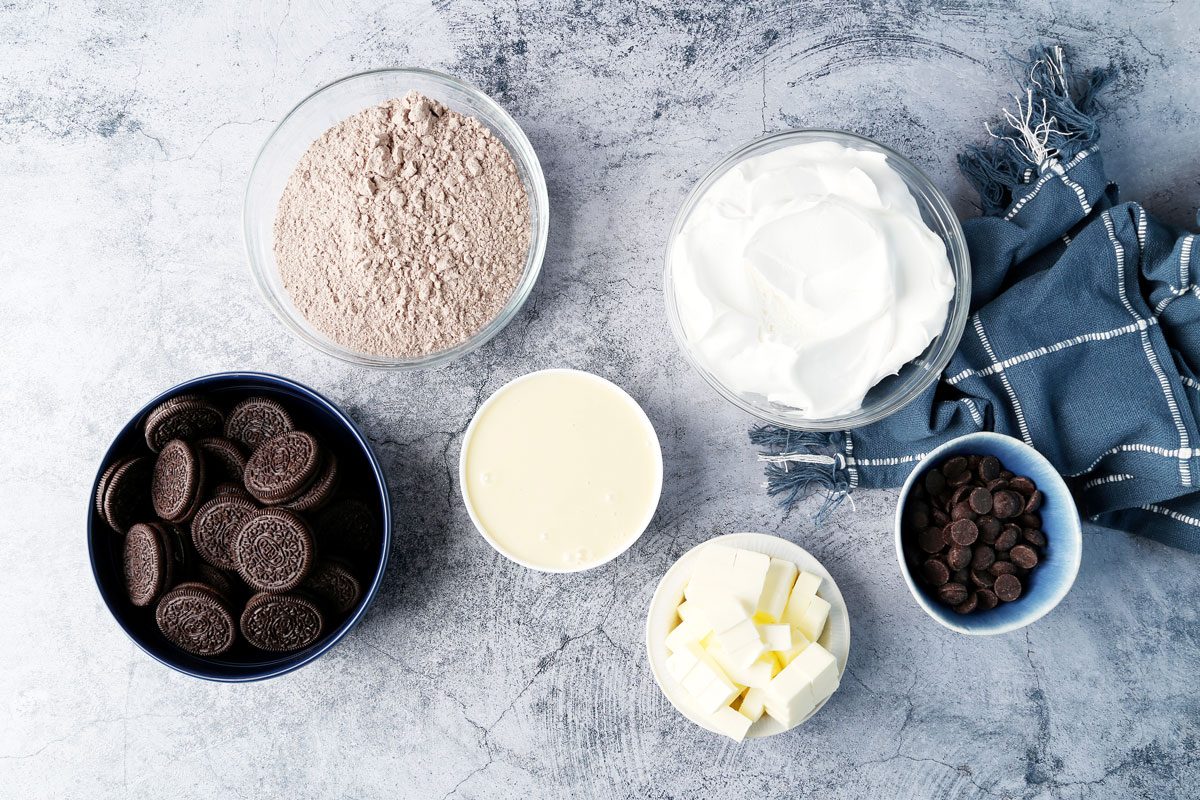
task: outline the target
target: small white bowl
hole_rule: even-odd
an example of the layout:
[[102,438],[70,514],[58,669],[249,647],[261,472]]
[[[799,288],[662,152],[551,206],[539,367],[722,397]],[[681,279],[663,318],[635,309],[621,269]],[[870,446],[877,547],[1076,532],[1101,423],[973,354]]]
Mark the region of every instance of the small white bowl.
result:
[[[460,493],[471,520],[478,532],[496,551],[510,560],[532,570],[550,573],[566,573],[586,571],[603,565],[623,554],[642,536],[656,513],[663,485],[663,464],[660,441],[650,419],[634,398],[618,385],[595,374],[580,370],[559,368],[536,371],[516,378],[504,385],[483,402],[476,411],[464,435],[460,452],[459,469]],[[558,568],[532,564],[519,557],[507,549],[487,531],[472,504],[467,488],[467,454],[472,438],[480,419],[488,407],[513,386],[537,376],[545,374],[572,374],[584,376],[614,389],[630,404],[642,421],[648,434],[654,442],[657,456],[653,492],[653,502],[649,504],[646,514],[627,541],[617,550],[602,560],[582,566]]]
[[[692,713],[686,692],[666,669],[667,651],[664,639],[678,621],[676,610],[683,599],[684,589],[694,571],[700,550],[715,544],[754,551],[794,563],[802,570],[819,576],[823,579],[817,595],[830,603],[829,618],[818,642],[836,657],[840,676],[845,673],[850,645],[850,628],[848,612],[843,598],[834,579],[817,559],[798,545],[777,536],[762,533],[742,532],[715,537],[694,547],[677,560],[661,579],[650,604],[646,629],[646,640],[651,670],[658,685],[672,705],[691,722],[715,733],[720,733],[703,718]],[[825,705],[828,697],[794,725],[787,728],[766,714],[749,729],[746,738],[763,738],[784,732],[807,721]]]

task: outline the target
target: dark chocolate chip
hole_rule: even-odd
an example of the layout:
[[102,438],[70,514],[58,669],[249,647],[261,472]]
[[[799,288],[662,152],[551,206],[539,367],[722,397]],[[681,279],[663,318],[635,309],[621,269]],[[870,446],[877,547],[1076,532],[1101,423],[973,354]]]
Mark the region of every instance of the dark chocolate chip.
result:
[[986,570],[980,571],[972,571],[971,576],[971,582],[978,587],[991,587],[994,583],[996,577]]
[[1046,546],[1047,540],[1044,534],[1041,530],[1033,529],[1025,529],[1022,533],[1022,538],[1028,543],[1040,548]]
[[946,537],[943,528],[930,527],[921,530],[917,537],[917,542],[920,549],[928,553],[939,553],[946,545]]
[[949,567],[954,570],[964,569],[971,562],[972,556],[971,548],[967,547],[955,545],[950,548],[946,555],[946,562]]
[[978,537],[978,528],[972,520],[961,519],[950,524],[949,529],[949,538],[956,544],[964,546],[968,546],[974,543]]
[[1001,466],[997,458],[990,456],[985,456],[981,461],[978,470],[979,477],[985,482],[994,480],[1000,476]]
[[1044,501],[1044,494],[1039,490],[1032,493],[1028,498],[1024,507],[1024,512],[1032,514],[1036,512],[1041,508]]
[[974,612],[977,606],[977,593],[971,592],[964,601],[954,606],[954,611],[960,614],[968,614]]
[[1023,588],[1021,582],[1015,575],[1007,574],[998,576],[994,586],[994,591],[1000,601],[1009,602],[1016,600],[1021,594]]
[[983,544],[975,546],[971,562],[971,566],[973,570],[983,570],[990,566],[995,560],[995,553],[992,548]]
[[970,494],[968,500],[971,509],[977,514],[987,514],[992,511],[993,499],[991,494],[987,489],[981,488],[975,488]]
[[980,538],[985,544],[994,545],[1002,527],[1001,523],[993,517],[989,515],[985,515],[980,517],[975,521],[980,534]]
[[960,502],[951,509],[951,520],[956,521],[965,519],[975,521],[977,514],[966,502]]
[[1038,557],[1034,549],[1026,545],[1022,544],[1013,547],[1010,552],[1010,557],[1014,565],[1026,570],[1031,569],[1038,564]]
[[946,461],[942,468],[944,475],[948,477],[953,477],[965,472],[968,468],[968,462],[965,457],[957,456]]
[[949,571],[945,563],[937,559],[928,559],[922,566],[922,574],[928,584],[934,587],[942,586],[949,580],[950,576]]
[[1018,495],[1010,490],[1002,490],[993,494],[993,513],[997,518],[1004,519],[1015,517],[1022,513],[1024,506],[1024,500]]
[[968,593],[966,586],[960,583],[947,583],[938,588],[938,597],[943,603],[954,606],[961,604],[967,599]]
[[994,543],[994,548],[999,551],[1009,551],[1019,540],[1021,531],[1017,526],[1009,524],[1004,526],[1001,532],[997,537]]
[[1013,564],[1007,561],[997,559],[988,569],[989,572],[997,577],[1006,574],[1013,574],[1015,571]]
[[976,594],[977,598],[978,610],[990,610],[996,607],[999,601],[995,593],[990,589],[980,589]]
[[942,493],[946,487],[946,483],[944,475],[938,470],[934,469],[929,471],[924,477],[924,484],[929,493],[935,495]]
[[1025,496],[1033,494],[1036,490],[1036,486],[1033,481],[1026,477],[1022,476],[1016,476],[1009,481],[1010,488]]

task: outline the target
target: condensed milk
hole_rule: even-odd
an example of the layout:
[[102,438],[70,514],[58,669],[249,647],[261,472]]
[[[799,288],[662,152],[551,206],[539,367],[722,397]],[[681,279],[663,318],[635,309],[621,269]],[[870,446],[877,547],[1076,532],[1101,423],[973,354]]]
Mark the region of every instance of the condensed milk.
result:
[[460,463],[460,482],[466,506],[477,529],[504,556],[533,569],[554,572],[579,571],[599,565],[621,554],[642,534],[653,516],[661,492],[663,468],[660,446],[651,422],[635,400],[615,384],[590,373],[557,368],[528,374],[507,384],[481,405],[465,435]]

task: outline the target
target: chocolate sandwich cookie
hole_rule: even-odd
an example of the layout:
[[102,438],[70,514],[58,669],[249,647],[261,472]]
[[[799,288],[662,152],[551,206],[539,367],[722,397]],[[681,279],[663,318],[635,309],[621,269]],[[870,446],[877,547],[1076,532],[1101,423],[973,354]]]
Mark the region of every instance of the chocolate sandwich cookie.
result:
[[135,606],[142,607],[151,605],[170,585],[174,576],[176,541],[163,525],[156,523],[137,523],[130,528],[124,541],[123,570],[129,600]]
[[97,487],[96,500],[97,511],[110,527],[120,533],[125,533],[138,520],[149,518],[151,510],[150,491],[154,461],[148,456],[120,458],[105,470]]
[[174,439],[163,446],[155,463],[151,487],[151,500],[155,512],[163,521],[179,523],[190,519],[200,504],[205,483],[205,463],[196,448],[183,440]]
[[281,404],[263,397],[253,397],[240,402],[231,410],[225,423],[224,433],[226,437],[240,443],[251,451],[267,440],[294,429],[294,425],[291,416]]
[[315,534],[322,549],[348,556],[352,559],[360,559],[372,553],[377,546],[381,535],[379,526],[371,509],[365,502],[352,498],[343,498],[332,503],[318,514],[315,521]]
[[312,533],[307,524],[299,515],[282,508],[269,508],[258,511],[249,518],[234,537],[230,551],[238,572],[248,585],[262,592],[286,592],[299,586],[311,570],[315,557],[315,544]]
[[197,553],[209,564],[220,569],[236,569],[230,550],[232,541],[245,522],[258,511],[258,506],[248,499],[232,495],[216,496],[202,505],[191,522],[191,533],[192,543]]
[[224,601],[231,604],[237,595],[241,593],[241,581],[236,575],[218,569],[204,562],[199,562],[194,569],[195,580],[208,586],[218,593]]
[[259,649],[275,652],[284,652],[298,650],[315,642],[324,630],[325,620],[320,608],[305,596],[296,593],[282,594],[259,593],[249,600],[241,616],[240,627],[245,640]]
[[337,457],[331,452],[324,457],[323,464],[316,477],[311,484],[303,493],[293,500],[282,504],[285,508],[297,511],[311,511],[319,509],[328,503],[337,487],[339,477]]
[[249,458],[243,475],[245,488],[259,501],[271,505],[281,504],[295,499],[305,491],[315,478],[322,461],[321,449],[315,438],[306,432],[290,431],[274,437],[262,443]]
[[361,597],[361,585],[348,566],[335,560],[329,560],[318,563],[303,583],[303,587],[324,601],[329,609],[339,614],[348,612],[356,605]]
[[238,445],[228,439],[221,437],[207,437],[196,441],[196,445],[205,458],[206,466],[209,470],[211,480],[215,481],[240,483],[245,467],[246,459]]
[[159,628],[166,638],[184,650],[198,656],[217,656],[232,648],[236,638],[237,626],[228,604],[215,589],[199,582],[184,582],[165,594],[159,602],[156,611],[156,618]]
[[146,442],[152,451],[159,452],[170,440],[179,439],[189,441],[218,434],[222,428],[224,418],[220,410],[196,395],[181,395],[163,402],[148,414],[144,425]]
[[212,497],[229,496],[241,497],[250,500],[251,496],[240,483],[228,481],[217,484],[213,489]]

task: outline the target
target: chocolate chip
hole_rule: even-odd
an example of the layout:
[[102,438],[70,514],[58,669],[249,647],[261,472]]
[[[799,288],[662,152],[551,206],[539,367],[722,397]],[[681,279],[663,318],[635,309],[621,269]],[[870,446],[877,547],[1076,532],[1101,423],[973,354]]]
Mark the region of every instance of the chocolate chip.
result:
[[997,492],[993,496],[993,513],[997,518],[1006,519],[1019,515],[1022,511],[1024,507],[1024,500],[1018,495],[1010,490],[1002,490]]
[[1016,476],[1009,481],[1010,488],[1025,496],[1029,496],[1036,490],[1036,486],[1033,481],[1026,477],[1022,476]]
[[910,526],[914,528],[921,529],[929,526],[930,519],[929,514],[928,507],[923,505],[919,508],[915,508],[909,512],[908,521]]
[[972,480],[973,476],[969,473],[964,471],[952,477],[948,477],[947,480],[948,485],[956,487],[962,486],[967,484]]
[[976,488],[970,493],[968,501],[971,510],[978,514],[987,514],[992,510],[993,500],[991,493],[986,488]]
[[983,570],[990,566],[995,560],[995,551],[990,547],[982,544],[975,547],[971,561],[971,566],[973,570]]
[[996,577],[986,570],[980,571],[972,571],[971,576],[971,582],[978,587],[991,587],[994,583]]
[[994,493],[998,491],[1008,489],[1009,485],[1007,481],[1001,478],[997,478],[997,479],[987,482],[985,488]]
[[922,566],[922,574],[930,586],[937,587],[946,584],[950,577],[949,570],[945,563],[937,559],[928,559]]
[[968,470],[968,460],[964,457],[959,456],[951,458],[943,465],[942,470],[943,474],[948,477],[954,477]]
[[968,546],[974,543],[978,537],[978,529],[973,521],[965,519],[961,519],[950,524],[949,529],[949,538],[956,544],[963,546]]
[[1022,537],[1025,542],[1040,548],[1046,546],[1047,540],[1044,534],[1041,530],[1033,529],[1025,529],[1022,533]]
[[924,484],[928,492],[933,495],[937,495],[944,491],[946,487],[946,483],[944,475],[938,470],[934,469],[929,471],[924,477]]
[[969,582],[969,572],[967,568],[964,568],[953,571],[951,574],[951,581],[965,585]]
[[969,484],[957,486],[951,495],[950,501],[952,505],[956,505],[965,500],[974,487]]
[[1042,519],[1040,515],[1036,513],[1025,513],[1018,519],[1022,528],[1042,529]]
[[994,480],[1000,476],[1001,468],[999,460],[992,456],[985,456],[981,461],[978,468],[979,477],[985,482]]
[[996,607],[999,601],[995,593],[990,589],[981,589],[976,592],[978,610],[990,610]]
[[1038,564],[1038,558],[1037,554],[1031,547],[1022,544],[1014,546],[1010,552],[1010,557],[1014,565],[1026,570],[1031,569]]
[[965,519],[974,521],[977,516],[968,503],[964,502],[960,502],[951,509],[951,520],[956,521]]
[[968,614],[974,612],[977,606],[977,594],[972,592],[967,596],[966,600],[954,607],[954,611],[960,614]]
[[972,553],[970,547],[956,546],[951,546],[946,555],[946,563],[951,569],[958,570],[967,567],[971,561]]
[[998,577],[1002,575],[1011,574],[1015,573],[1015,568],[1011,562],[997,559],[993,564],[988,567],[988,571],[993,575]]
[[1002,527],[1001,523],[993,517],[989,515],[985,515],[980,517],[975,521],[980,535],[980,540],[989,545],[994,545]]
[[1034,513],[1040,509],[1044,501],[1044,495],[1040,490],[1036,490],[1031,494],[1026,502],[1024,509],[1024,513]]
[[[1017,599],[1021,594],[1023,588],[1020,580],[1015,575],[1007,574],[998,576],[994,587],[994,591],[999,600],[1006,602],[1011,602]],[[954,584],[947,584],[943,587],[943,591],[947,587]]]
[[951,521],[948,515],[944,511],[935,508],[931,512],[932,523],[940,527],[943,527]]
[[965,585],[953,582],[942,585],[938,590],[938,597],[944,603],[953,606],[959,605],[967,599],[968,591]]
[[993,544],[994,548],[999,551],[1008,551],[1018,542],[1021,531],[1016,525],[1005,525]]
[[927,553],[937,553],[944,549],[946,543],[946,537],[943,528],[930,527],[922,530],[918,535],[917,539],[919,548]]
[[1002,468],[999,477],[1005,480],[1010,480],[1014,478],[1014,473],[1009,470]]

